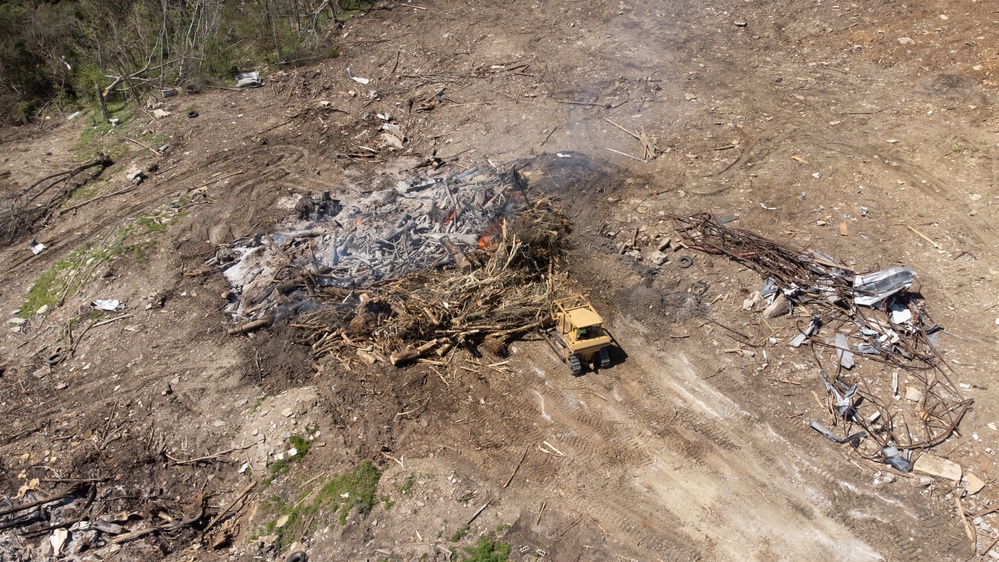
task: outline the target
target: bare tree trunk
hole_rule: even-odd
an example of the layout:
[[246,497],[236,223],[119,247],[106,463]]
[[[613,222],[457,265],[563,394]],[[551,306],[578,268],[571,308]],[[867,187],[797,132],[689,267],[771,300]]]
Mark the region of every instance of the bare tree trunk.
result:
[[95,87],[96,93],[100,108],[102,112],[105,122],[109,121],[111,117],[108,109],[105,97],[98,83],[95,83]]
[[162,23],[160,41],[160,81],[159,85],[161,92],[164,86],[165,76],[165,69],[164,60],[166,45],[167,26],[168,4],[168,0],[162,0]]

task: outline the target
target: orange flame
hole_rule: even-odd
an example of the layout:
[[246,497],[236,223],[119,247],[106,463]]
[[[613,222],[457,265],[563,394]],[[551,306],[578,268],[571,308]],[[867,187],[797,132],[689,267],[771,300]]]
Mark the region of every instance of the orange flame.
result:
[[500,241],[502,235],[504,220],[501,218],[491,224],[483,234],[478,238],[478,246],[482,249],[487,251],[496,248]]

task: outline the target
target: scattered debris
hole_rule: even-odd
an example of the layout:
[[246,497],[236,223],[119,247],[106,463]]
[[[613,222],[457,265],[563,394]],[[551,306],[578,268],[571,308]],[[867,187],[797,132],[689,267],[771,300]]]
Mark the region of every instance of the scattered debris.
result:
[[140,185],[145,178],[146,180],[146,174],[139,168],[134,166],[125,171],[126,179],[130,182],[135,185]]
[[258,72],[249,72],[245,73],[240,73],[235,76],[236,84],[236,88],[255,88],[263,86],[263,81],[260,77]]
[[91,306],[95,309],[105,311],[116,311],[124,308],[124,304],[120,301],[115,299],[99,299],[91,302]]
[[29,249],[34,255],[38,255],[47,248],[44,244],[37,242],[37,240],[33,238],[28,245]]
[[[904,464],[884,453],[899,450],[903,460],[915,450],[931,448],[949,438],[974,400],[964,398],[959,389],[949,378],[944,364],[933,343],[941,329],[924,309],[918,293],[908,291],[917,280],[914,269],[900,266],[862,275],[828,255],[818,251],[792,249],[746,231],[724,227],[708,213],[694,215],[673,218],[681,239],[687,247],[728,257],[761,273],[767,280],[760,293],[771,298],[769,319],[775,313],[777,298],[786,297],[791,309],[802,307],[811,312],[809,326],[791,338],[790,344],[794,347],[809,343],[836,412],[866,430],[874,448],[862,447],[861,453],[871,460],[898,467]],[[891,373],[891,385],[887,390],[880,365],[907,371],[906,401],[897,401],[897,369]],[[830,348],[835,352],[838,375],[830,379],[822,368],[821,350]],[[813,339],[823,324],[839,326],[831,344]],[[873,368],[857,369],[855,355],[878,359]],[[856,415],[862,396],[864,407],[875,409],[877,414]],[[851,371],[852,385],[839,380],[845,371]],[[889,396],[879,398],[878,391]]]
[[964,478],[965,488],[968,494],[973,495],[979,493],[986,486],[986,482],[971,472],[964,472]]
[[351,80],[361,84],[366,85],[370,83],[370,79],[357,76],[353,73],[349,67],[346,69],[347,73]]

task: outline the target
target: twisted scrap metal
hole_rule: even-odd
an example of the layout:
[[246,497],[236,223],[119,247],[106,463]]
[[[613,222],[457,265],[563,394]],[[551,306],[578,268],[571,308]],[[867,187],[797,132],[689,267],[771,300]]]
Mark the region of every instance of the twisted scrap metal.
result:
[[[974,400],[964,398],[947,373],[950,369],[936,348],[931,336],[940,329],[911,292],[893,301],[905,304],[911,314],[911,323],[894,323],[885,302],[878,309],[855,305],[854,298],[862,295],[854,287],[855,271],[822,252],[794,249],[745,230],[728,228],[720,224],[707,212],[693,215],[672,217],[679,236],[688,247],[708,253],[724,255],[774,281],[792,304],[820,315],[822,324],[832,326],[835,331],[846,334],[850,340],[863,342],[866,358],[907,372],[910,386],[918,385],[922,396],[916,405],[917,411],[906,416],[903,405],[892,397],[880,396],[874,387],[872,377],[855,372],[849,376],[857,382],[858,405],[866,402],[866,409],[875,408],[880,414],[860,416],[851,408],[840,408],[849,433],[853,424],[862,427],[879,446],[879,452],[867,456],[873,460],[888,462],[886,451],[893,447],[909,451],[926,449],[942,443],[953,434]],[[843,350],[811,338],[814,359],[822,371],[820,353],[824,348],[857,353],[857,348]],[[846,377],[838,360],[835,379]],[[884,376],[888,370],[882,369],[878,375]]]

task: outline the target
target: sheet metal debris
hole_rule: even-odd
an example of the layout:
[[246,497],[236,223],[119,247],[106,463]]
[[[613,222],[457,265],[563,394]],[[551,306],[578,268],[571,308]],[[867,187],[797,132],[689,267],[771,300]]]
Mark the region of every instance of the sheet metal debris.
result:
[[[914,452],[933,447],[951,436],[974,400],[965,397],[948,376],[949,368],[935,348],[936,338],[944,331],[930,318],[919,293],[911,290],[918,280],[914,268],[901,266],[861,273],[823,252],[787,247],[748,231],[724,227],[707,212],[694,215],[672,217],[679,237],[690,248],[725,256],[759,272],[766,282],[759,292],[773,302],[780,297],[787,298],[792,310],[806,310],[810,316],[808,324],[802,328],[802,318],[794,318],[799,330],[788,342],[794,347],[809,345],[820,371],[822,383],[830,398],[831,408],[846,431],[857,425],[868,433],[859,450],[865,457],[907,472]],[[898,400],[899,374],[904,372],[907,395],[920,396],[915,400]],[[823,355],[832,353],[836,370],[830,377],[823,368]],[[837,330],[826,339],[819,338],[822,326],[832,326]],[[857,357],[873,359],[858,364]]]
[[236,88],[255,88],[263,86],[263,81],[260,77],[258,72],[248,72],[244,73],[240,73],[235,76],[236,84]]

